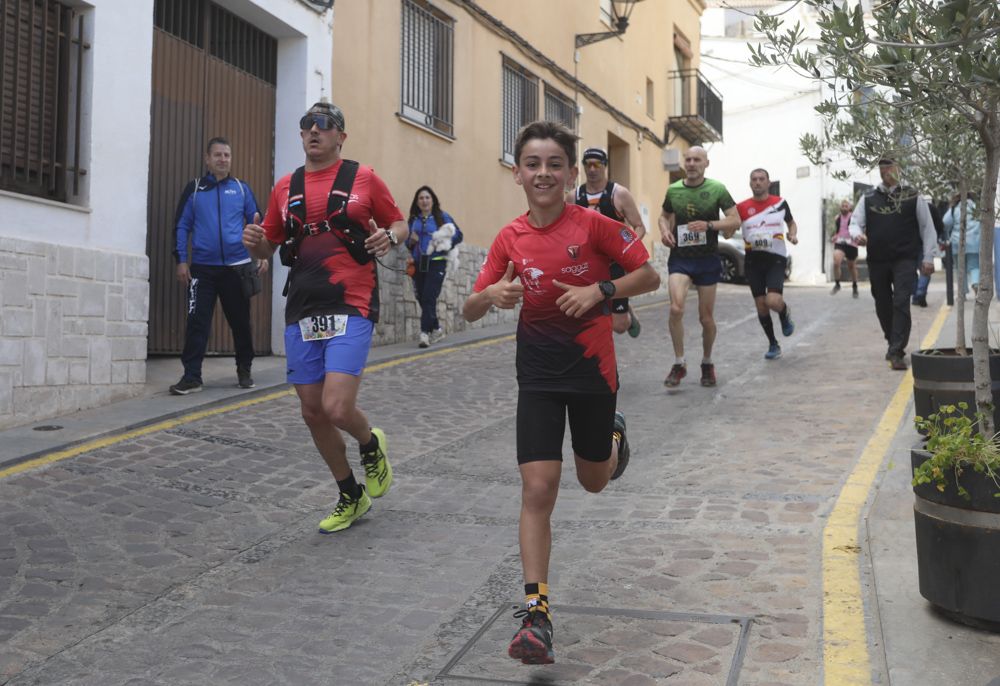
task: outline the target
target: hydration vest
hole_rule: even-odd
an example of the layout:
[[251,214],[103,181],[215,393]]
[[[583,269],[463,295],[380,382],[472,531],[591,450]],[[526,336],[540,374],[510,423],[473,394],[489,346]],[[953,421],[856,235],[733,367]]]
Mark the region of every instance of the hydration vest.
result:
[[289,186],[287,212],[285,227],[286,239],[281,247],[280,254],[282,264],[292,267],[297,259],[299,245],[306,237],[331,232],[342,242],[352,257],[361,264],[366,264],[374,258],[364,247],[364,242],[371,234],[361,225],[347,217],[347,205],[359,165],[356,161],[344,159],[328,195],[326,218],[318,223],[306,223],[305,180],[305,167],[300,167],[292,174]]
[[[613,195],[616,184],[609,180],[602,193],[597,205],[598,211],[605,216],[621,222],[623,218],[619,213],[615,207],[613,201]],[[576,196],[576,204],[585,207],[590,207],[586,185],[582,184],[578,189]]]

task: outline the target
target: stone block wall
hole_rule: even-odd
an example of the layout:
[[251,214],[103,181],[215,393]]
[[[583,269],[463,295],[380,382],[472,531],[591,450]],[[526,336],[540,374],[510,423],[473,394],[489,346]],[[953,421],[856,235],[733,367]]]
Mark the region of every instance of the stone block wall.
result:
[[[518,320],[519,307],[512,310],[492,310],[480,320],[471,324],[464,321],[462,314],[462,307],[472,288],[486,254],[486,249],[462,243],[459,247],[459,268],[447,272],[438,305],[438,317],[446,334]],[[402,272],[379,266],[381,312],[380,321],[376,328],[374,340],[375,346],[417,340],[420,332],[420,312],[411,279]],[[666,293],[667,277],[666,262],[670,251],[660,244],[656,244],[650,261],[660,274],[662,281],[659,293]],[[401,271],[405,266],[407,252],[400,248],[381,260],[387,266]]]
[[131,255],[5,237],[0,239],[0,428],[31,422],[137,395],[145,381],[149,297],[147,256]]
[[[379,266],[381,314],[374,336],[374,345],[381,345],[418,340],[420,329],[420,310],[416,297],[412,279],[400,270],[404,269],[408,252],[399,248],[381,260],[386,266]],[[459,268],[448,270],[438,303],[438,318],[446,334],[464,330],[489,326],[504,322],[515,322],[520,308],[512,310],[492,310],[475,323],[467,323],[462,316],[462,307],[472,288],[486,254],[487,249],[459,244]]]

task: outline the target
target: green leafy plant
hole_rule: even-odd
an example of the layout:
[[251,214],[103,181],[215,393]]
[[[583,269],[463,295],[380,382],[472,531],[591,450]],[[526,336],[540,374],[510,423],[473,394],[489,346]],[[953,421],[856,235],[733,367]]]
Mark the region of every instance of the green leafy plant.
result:
[[918,429],[927,436],[926,449],[932,456],[915,469],[911,485],[933,484],[938,491],[944,492],[949,482],[954,482],[959,495],[967,500],[970,494],[959,484],[959,478],[967,468],[989,477],[998,488],[993,497],[1000,497],[1000,448],[997,441],[1000,434],[989,437],[983,436],[977,426],[982,420],[982,413],[978,413],[975,420],[963,413],[968,410],[968,403],[962,402],[957,405],[942,405],[937,413],[930,414],[927,418],[917,416],[914,421]]

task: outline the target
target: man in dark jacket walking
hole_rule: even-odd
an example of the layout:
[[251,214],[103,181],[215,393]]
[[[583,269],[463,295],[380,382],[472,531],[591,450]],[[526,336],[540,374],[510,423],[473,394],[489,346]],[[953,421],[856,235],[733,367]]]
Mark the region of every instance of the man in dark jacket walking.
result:
[[867,245],[867,261],[876,313],[888,345],[886,359],[893,370],[906,370],[905,351],[911,330],[910,301],[915,289],[918,266],[922,274],[929,275],[935,270],[933,260],[937,239],[928,204],[913,188],[900,185],[899,170],[893,158],[883,158],[878,162],[882,183],[859,199],[850,222],[850,236],[862,245]]
[[[184,349],[182,355],[184,374],[178,383],[169,388],[171,394],[184,395],[202,390],[202,362],[206,350],[216,298],[220,300],[234,338],[238,384],[242,389],[255,387],[251,373],[253,346],[250,319],[250,298],[254,292],[253,285],[267,269],[268,261],[261,261],[259,269],[241,241],[244,225],[258,221],[259,210],[253,193],[248,184],[231,175],[232,151],[228,139],[217,137],[209,141],[204,159],[207,170],[205,175],[188,183],[179,201],[175,225],[176,241],[177,279],[188,287],[188,311]],[[191,266],[187,264],[189,239],[191,246]]]

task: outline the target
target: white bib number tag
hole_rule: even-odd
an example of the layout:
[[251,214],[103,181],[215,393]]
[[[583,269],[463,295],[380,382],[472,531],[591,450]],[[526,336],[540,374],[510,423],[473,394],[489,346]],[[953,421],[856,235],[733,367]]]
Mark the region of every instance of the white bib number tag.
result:
[[346,334],[348,315],[319,315],[304,318],[299,321],[299,326],[303,341],[323,340]]
[[771,236],[761,235],[752,237],[751,248],[757,250],[771,250],[773,243]]
[[703,245],[707,245],[707,232],[696,232],[688,229],[688,224],[682,224],[677,226],[678,240],[678,247],[687,247]]

